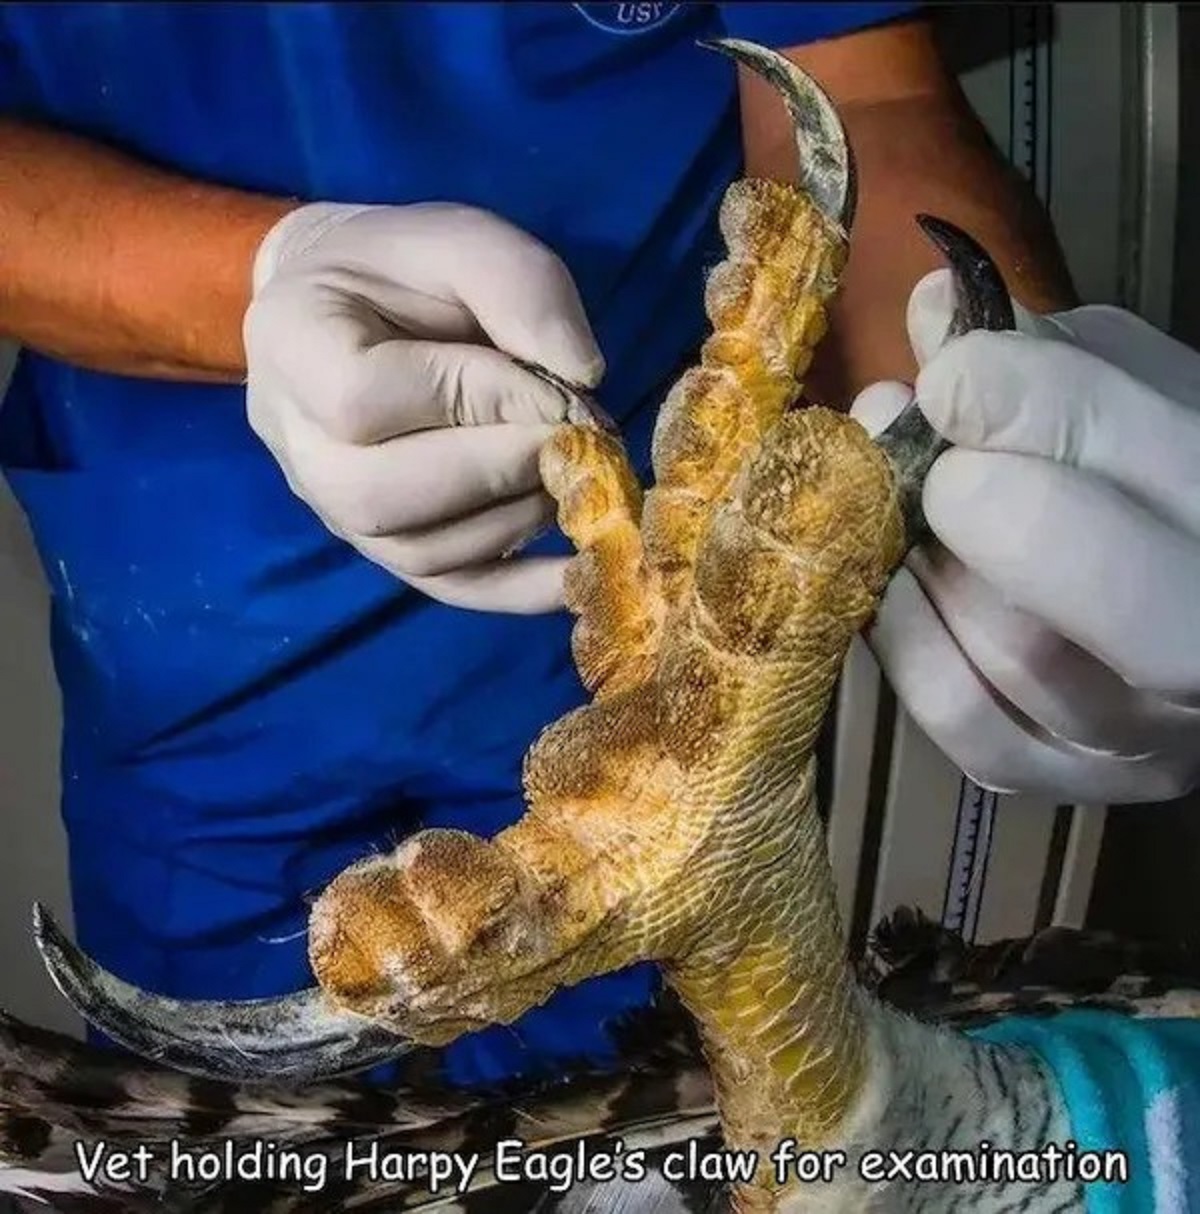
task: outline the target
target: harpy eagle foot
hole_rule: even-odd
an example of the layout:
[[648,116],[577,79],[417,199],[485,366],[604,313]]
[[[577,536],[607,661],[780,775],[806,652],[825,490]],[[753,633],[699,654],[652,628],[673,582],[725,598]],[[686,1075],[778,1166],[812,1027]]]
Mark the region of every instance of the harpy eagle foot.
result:
[[[392,854],[355,865],[332,882],[313,911],[309,948],[321,988],[287,1000],[183,1005],[125,986],[74,951],[43,922],[38,941],[53,978],[80,1012],[128,1047],[188,1071],[246,1080],[330,1076],[371,1065],[406,1048],[406,1035],[434,1045],[486,1023],[511,1021],[560,987],[647,957],[674,966],[692,954],[718,974],[727,957],[707,929],[715,922],[745,925],[731,934],[742,957],[762,944],[774,893],[791,857],[788,831],[775,829],[780,790],[798,785],[849,637],[863,625],[916,530],[921,480],[943,444],[913,409],[872,444],[858,424],[821,408],[791,413],[843,264],[854,191],[849,148],[832,107],[816,85],[780,55],[728,40],[718,46],[767,77],[781,89],[797,122],[803,188],[762,181],[735,182],[721,210],[729,257],[711,275],[705,299],[713,329],[697,368],[685,375],[664,406],[654,440],[655,487],[644,500],[618,442],[601,432],[565,427],[546,448],[542,469],[565,530],[580,550],[568,576],[576,660],[595,701],[546,730],[527,758],[527,817],[489,842],[461,832],[423,831]],[[983,250],[947,223],[923,221],[956,272],[966,324],[1002,327],[1008,295]]]

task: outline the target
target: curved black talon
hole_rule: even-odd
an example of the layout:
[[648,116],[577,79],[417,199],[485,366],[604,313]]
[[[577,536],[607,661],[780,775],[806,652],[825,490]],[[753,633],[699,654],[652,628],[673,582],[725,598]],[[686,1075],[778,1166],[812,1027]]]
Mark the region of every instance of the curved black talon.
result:
[[141,1056],[193,1075],[226,1081],[306,1083],[353,1073],[396,1058],[412,1049],[409,1042],[357,1016],[331,1008],[318,988],[278,998],[235,1002],[182,1001],[145,992],[119,979],[80,952],[42,906],[34,904],[33,919],[35,941],[50,976],[61,993],[84,1018],[115,1041]]
[[954,276],[956,291],[956,305],[948,336],[958,336],[974,330],[1007,331],[1015,329],[1016,323],[1011,298],[1002,275],[987,251],[966,232],[945,220],[926,214],[918,214],[915,221],[928,238],[945,256]]
[[[922,213],[915,218],[924,233],[945,256],[954,279],[956,301],[947,337],[959,336],[974,330],[1008,331],[1016,328],[1011,298],[1000,271],[986,250],[972,237],[948,221]],[[951,444],[931,427],[914,399],[875,440],[888,455],[896,471],[909,544],[917,543],[929,530],[921,504],[924,480],[935,459]]]

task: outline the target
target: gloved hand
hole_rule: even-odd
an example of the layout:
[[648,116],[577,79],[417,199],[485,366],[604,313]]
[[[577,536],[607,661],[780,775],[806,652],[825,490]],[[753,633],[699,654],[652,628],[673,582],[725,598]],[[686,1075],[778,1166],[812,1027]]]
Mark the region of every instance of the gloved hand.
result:
[[[948,271],[939,271],[923,279],[910,298],[907,327],[921,369],[914,390],[930,424],[957,446],[935,461],[924,488],[923,506],[936,539],[915,550],[890,586],[867,640],[900,701],[935,743],[976,782],[999,791],[1038,792],[1067,800],[1121,803],[1172,799],[1200,782],[1200,356],[1123,309],[1090,306],[1043,318],[1018,308],[1018,333],[973,333],[946,341],[955,290]],[[877,434],[914,395],[904,384],[882,383],[865,390],[852,414]]]
[[568,419],[585,423],[594,416],[584,398],[522,368],[514,359],[536,364],[569,383],[592,388],[603,374],[603,364],[571,276],[558,258],[534,238],[487,212],[457,205],[363,206],[313,203],[289,213],[267,234],[255,258],[252,301],[244,323],[249,423],[281,465],[289,485],[334,532],[372,560],[439,601],[475,609],[527,613],[553,610],[561,604],[564,558],[506,557],[551,522],[554,508],[540,481],[537,453],[555,424]]

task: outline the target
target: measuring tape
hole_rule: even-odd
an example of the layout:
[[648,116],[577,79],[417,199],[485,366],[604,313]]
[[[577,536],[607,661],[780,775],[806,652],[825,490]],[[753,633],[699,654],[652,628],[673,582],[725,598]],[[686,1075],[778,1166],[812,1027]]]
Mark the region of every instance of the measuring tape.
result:
[[[1052,4],[1011,5],[1010,14],[1010,113],[1008,149],[1010,162],[1022,173],[1045,204],[1049,204],[1050,178],[1050,108]],[[970,942],[975,939],[988,868],[998,796],[963,775],[960,786],[954,838],[943,906],[942,925]]]

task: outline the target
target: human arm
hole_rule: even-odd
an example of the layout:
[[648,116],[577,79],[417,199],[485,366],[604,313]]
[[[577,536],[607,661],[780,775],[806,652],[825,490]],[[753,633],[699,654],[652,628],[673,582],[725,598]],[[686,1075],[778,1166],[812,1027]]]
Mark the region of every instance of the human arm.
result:
[[[1076,300],[1048,219],[1027,185],[998,155],[938,51],[930,23],[919,16],[783,52],[820,83],[838,108],[856,158],[859,193],[849,260],[831,316],[830,331],[806,380],[809,398],[844,408],[865,385],[880,379],[911,380],[916,370],[904,327],[905,306],[914,283],[940,263],[913,220],[918,212],[943,216],[972,234],[992,253],[1016,298],[1037,311],[1064,308]],[[743,69],[740,90],[746,169],[751,175],[793,179],[796,153],[787,118],[770,89]]]
[[561,559],[502,559],[553,517],[537,473],[536,450],[573,405],[560,390],[518,367],[507,353],[544,366],[568,380],[593,384],[604,368],[572,280],[560,260],[533,238],[483,211],[447,205],[367,208],[269,198],[188,180],[87,140],[37,127],[3,121],[0,134],[0,333],[41,352],[90,369],[149,378],[247,382],[248,421],[282,466],[290,485],[330,529],[377,563],[444,602],[507,611],[548,610],[561,603]]
[[250,299],[252,263],[265,233],[298,203],[190,180],[146,163],[94,141],[48,127],[0,118],[0,334],[39,351],[92,370],[149,378],[236,382],[246,375],[241,323]]

